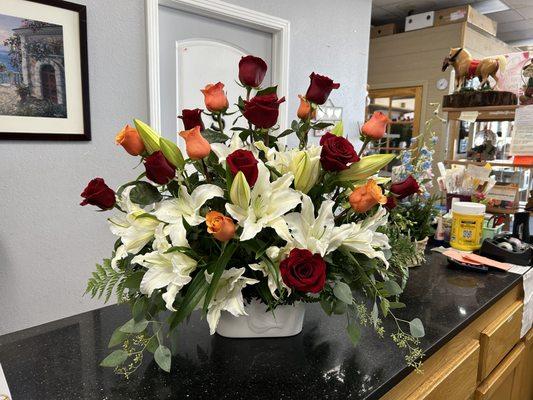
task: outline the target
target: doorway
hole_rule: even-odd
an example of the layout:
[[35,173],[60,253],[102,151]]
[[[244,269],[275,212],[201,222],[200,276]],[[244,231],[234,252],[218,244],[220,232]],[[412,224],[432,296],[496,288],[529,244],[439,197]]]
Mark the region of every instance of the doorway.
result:
[[46,64],[41,67],[40,71],[40,75],[42,95],[43,99],[47,100],[54,104],[58,104],[58,97],[56,77],[55,73],[55,69],[51,64]]

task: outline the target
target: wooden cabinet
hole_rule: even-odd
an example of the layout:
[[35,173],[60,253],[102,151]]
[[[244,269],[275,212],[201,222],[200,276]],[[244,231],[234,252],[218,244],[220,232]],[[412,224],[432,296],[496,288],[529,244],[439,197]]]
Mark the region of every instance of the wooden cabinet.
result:
[[410,374],[381,398],[383,400],[532,400],[533,386],[533,330],[521,342],[520,333],[523,304],[523,293],[521,285],[518,285],[509,292],[424,362],[422,375],[415,372]]
[[458,353],[454,359],[450,361],[446,367],[431,376],[428,376],[426,381],[416,390],[407,397],[407,400],[417,400],[421,399],[428,400],[449,400],[451,391],[454,393],[454,399],[462,400],[469,399],[475,390],[477,383],[476,377],[477,375],[480,345],[478,341],[473,340]]
[[525,349],[524,343],[520,342],[514,348],[494,370],[490,374],[481,384],[477,389],[475,395],[475,400],[524,400],[521,395],[523,384],[523,373]]
[[520,339],[520,335],[523,307],[523,302],[519,299],[513,304],[503,313],[481,332],[480,338],[481,348],[481,352],[479,370],[479,381],[484,380],[514,346]]
[[531,329],[526,335],[524,339],[525,349],[524,365],[522,373],[522,392],[521,399],[526,400],[533,400],[533,329]]

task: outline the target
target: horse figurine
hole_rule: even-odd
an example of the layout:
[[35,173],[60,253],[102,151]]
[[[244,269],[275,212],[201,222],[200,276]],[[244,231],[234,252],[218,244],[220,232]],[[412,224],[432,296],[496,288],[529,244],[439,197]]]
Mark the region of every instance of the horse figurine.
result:
[[479,88],[482,89],[487,85],[489,89],[493,89],[490,84],[489,79],[490,75],[496,82],[496,86],[498,83],[498,78],[496,74],[499,70],[503,72],[507,63],[506,58],[502,55],[494,57],[489,57],[478,60],[474,59],[468,51],[462,48],[451,48],[448,56],[444,58],[442,68],[443,73],[451,64],[455,71],[455,81],[457,90],[463,88],[467,79],[478,77],[481,83]]

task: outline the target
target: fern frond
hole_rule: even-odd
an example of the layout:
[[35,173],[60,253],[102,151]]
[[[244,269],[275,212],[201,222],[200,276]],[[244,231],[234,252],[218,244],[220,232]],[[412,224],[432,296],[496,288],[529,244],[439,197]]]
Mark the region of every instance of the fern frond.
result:
[[104,297],[104,301],[107,303],[111,297],[115,288],[120,303],[124,296],[124,282],[125,276],[122,271],[115,271],[111,266],[111,259],[104,259],[103,264],[96,264],[96,271],[93,272],[91,277],[88,282],[85,294],[89,293],[91,297],[100,299],[100,298]]

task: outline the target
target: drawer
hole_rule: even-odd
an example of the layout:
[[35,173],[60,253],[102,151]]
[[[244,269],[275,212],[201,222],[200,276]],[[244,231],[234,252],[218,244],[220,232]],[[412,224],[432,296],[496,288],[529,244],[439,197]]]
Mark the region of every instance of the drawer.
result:
[[504,359],[479,386],[476,391],[475,400],[523,400],[520,393],[522,384],[521,379],[522,370],[520,369],[525,353],[525,345],[521,342],[514,347],[514,348]]
[[409,400],[449,400],[453,398],[455,400],[463,400],[470,399],[476,390],[478,365],[480,346],[478,340],[471,340],[456,356],[447,363],[446,367],[430,376],[412,393],[406,398]]
[[520,334],[522,318],[523,302],[520,299],[511,305],[504,313],[486,327],[480,334],[480,346],[481,344],[479,371],[479,381],[484,380],[514,346],[520,339]]

